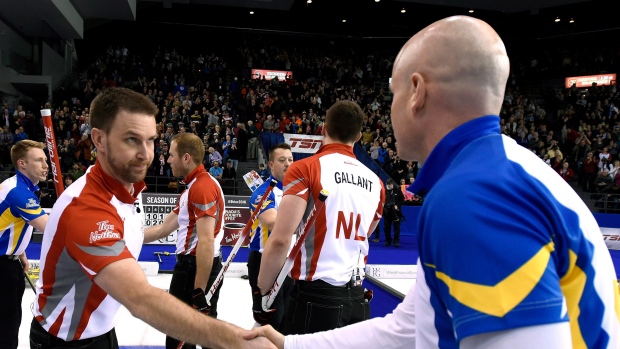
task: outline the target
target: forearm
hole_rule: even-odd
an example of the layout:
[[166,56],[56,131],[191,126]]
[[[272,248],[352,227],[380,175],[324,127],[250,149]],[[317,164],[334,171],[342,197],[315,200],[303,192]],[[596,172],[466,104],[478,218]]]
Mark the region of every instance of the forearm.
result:
[[[133,302],[136,306],[130,309],[132,315],[143,320],[156,329],[172,337],[181,339],[189,343],[199,344],[205,347],[214,348],[232,348],[239,344],[242,336],[241,329],[229,324],[212,318],[196,311],[169,294],[158,289],[150,287],[148,291],[143,294],[140,299]],[[173,322],[169,319],[178,319]]]
[[200,237],[196,251],[196,274],[195,278],[194,289],[199,288],[205,290],[205,294],[208,290],[206,290],[208,281],[213,265],[214,252],[213,239],[210,241],[200,241]]
[[157,240],[161,238],[160,236],[161,232],[161,225],[157,225],[159,226],[152,226],[145,229],[144,230],[144,243],[149,243]]
[[267,246],[265,248],[262,256],[260,270],[257,283],[262,295],[266,294],[272,286],[287,257],[287,252],[290,246],[290,239],[288,245],[283,241],[278,241],[274,240],[272,241],[268,240]]

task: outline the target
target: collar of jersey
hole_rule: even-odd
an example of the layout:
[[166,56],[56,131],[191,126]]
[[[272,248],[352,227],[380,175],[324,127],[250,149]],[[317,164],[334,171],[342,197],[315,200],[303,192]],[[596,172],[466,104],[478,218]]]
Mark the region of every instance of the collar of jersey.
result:
[[272,181],[270,180],[275,180],[277,182],[276,187],[281,190],[282,190],[283,186],[283,183],[276,178],[272,175],[268,178],[267,183],[269,183]]
[[469,144],[476,139],[489,135],[500,133],[499,116],[493,115],[487,115],[467,122],[448,133],[435,147],[430,154],[427,160],[420,169],[418,176],[413,183],[407,189],[409,192],[424,196],[429,192],[437,181],[441,178],[456,156]]
[[206,173],[206,171],[204,168],[203,164],[200,164],[185,177],[181,182],[186,185],[190,183],[202,173]]
[[331,144],[323,145],[317,152],[316,154],[327,153],[337,153],[349,156],[355,158],[352,147],[348,145],[340,143],[333,143]]
[[21,180],[27,187],[31,192],[35,192],[39,190],[39,188],[37,185],[33,184],[31,180],[25,175],[19,171],[16,171],[17,178]]
[[132,204],[136,202],[137,198],[144,189],[145,191],[146,187],[144,180],[133,184],[134,191],[133,192],[135,196],[128,192],[127,189],[114,178],[105,172],[101,167],[99,161],[96,161],[95,165],[91,167],[90,171],[95,177],[100,178],[107,189],[119,200],[124,203],[128,204]]

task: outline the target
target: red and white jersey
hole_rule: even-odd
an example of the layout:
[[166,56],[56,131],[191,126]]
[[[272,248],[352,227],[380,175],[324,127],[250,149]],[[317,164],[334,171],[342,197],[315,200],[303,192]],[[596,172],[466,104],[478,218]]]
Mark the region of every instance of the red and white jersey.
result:
[[176,253],[186,255],[196,255],[196,249],[198,240],[198,236],[196,226],[196,220],[206,215],[215,218],[214,239],[214,257],[220,256],[220,246],[223,235],[225,204],[223,192],[217,180],[213,177],[204,169],[203,165],[199,165],[184,179],[184,183],[187,183],[187,187],[182,193],[173,211],[178,215],[179,230],[177,234],[177,238]]
[[377,175],[356,159],[351,147],[341,144],[330,144],[321,147],[315,155],[293,163],[286,172],[284,180],[284,195],[296,195],[307,201],[307,205],[304,220],[312,209],[320,191],[325,188],[329,193],[324,208],[318,215],[314,226],[306,238],[300,252],[297,256],[290,275],[293,279],[310,281],[319,279],[338,286],[349,282],[358,265],[365,265],[369,247],[367,238],[372,222],[381,218],[385,196],[383,184]]
[[43,328],[53,335],[67,341],[91,338],[107,333],[116,325],[116,316],[121,304],[100,288],[93,280],[102,269],[113,262],[128,258],[138,258],[143,242],[142,221],[140,193],[145,187],[144,182],[135,183],[132,195],[122,185],[104,171],[98,162],[90,167],[85,174],[65,190],[52,209],[43,237],[40,261],[40,277],[36,284],[36,299],[34,305],[34,315]]

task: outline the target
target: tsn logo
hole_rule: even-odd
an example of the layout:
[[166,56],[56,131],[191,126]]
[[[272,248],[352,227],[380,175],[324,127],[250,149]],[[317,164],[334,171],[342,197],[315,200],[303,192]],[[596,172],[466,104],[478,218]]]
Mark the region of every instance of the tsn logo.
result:
[[322,145],[322,141],[321,139],[309,138],[295,138],[291,137],[290,139],[291,145],[290,143],[291,148],[306,149],[317,149]]

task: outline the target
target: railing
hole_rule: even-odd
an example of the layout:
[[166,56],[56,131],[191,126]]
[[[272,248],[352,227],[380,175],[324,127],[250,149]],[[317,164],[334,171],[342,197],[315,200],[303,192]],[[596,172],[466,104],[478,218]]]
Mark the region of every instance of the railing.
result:
[[582,196],[583,199],[589,207],[591,211],[601,213],[613,213],[617,214],[620,213],[620,193],[608,193],[603,192],[599,193],[584,193]]

